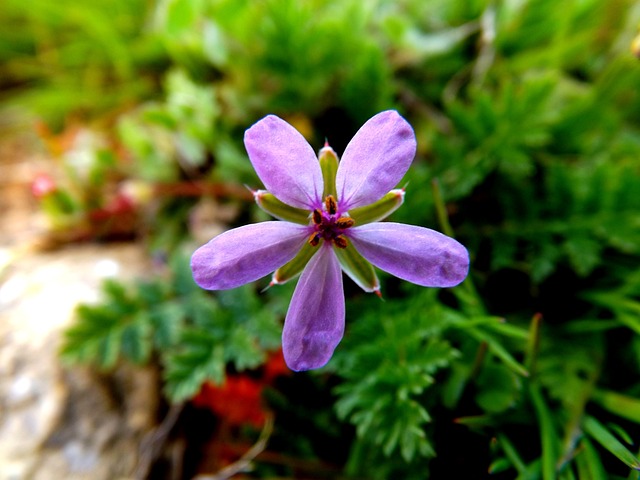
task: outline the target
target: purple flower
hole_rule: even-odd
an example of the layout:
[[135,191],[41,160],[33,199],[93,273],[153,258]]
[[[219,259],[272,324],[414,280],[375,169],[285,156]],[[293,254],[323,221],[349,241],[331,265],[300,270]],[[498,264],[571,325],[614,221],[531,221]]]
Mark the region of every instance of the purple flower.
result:
[[373,265],[402,279],[427,287],[452,287],[463,281],[468,272],[469,261],[468,252],[460,243],[436,231],[416,226],[380,221],[398,208],[404,200],[404,189],[394,189],[409,167],[416,152],[416,139],[411,126],[395,111],[385,111],[374,116],[358,131],[346,148],[341,161],[327,144],[318,156],[299,132],[280,118],[269,114],[246,131],[244,141],[250,160],[267,190],[254,191],[254,197],[259,206],[281,221],[269,221],[233,229],[216,237],[195,252],[191,261],[194,280],[203,288],[212,290],[229,289],[257,280],[274,271],[271,284],[281,284],[301,274],[285,319],[282,342],[286,364],[295,371],[318,368],[326,364],[343,336],[345,321],[345,305],[342,281],[342,270],[367,292],[379,293],[379,284]]

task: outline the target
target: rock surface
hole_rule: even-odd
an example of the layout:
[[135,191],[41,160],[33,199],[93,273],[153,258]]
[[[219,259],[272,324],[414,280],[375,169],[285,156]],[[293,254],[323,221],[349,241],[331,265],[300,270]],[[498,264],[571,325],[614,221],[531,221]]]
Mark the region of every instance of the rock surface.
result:
[[134,244],[80,244],[45,252],[39,248],[46,224],[31,193],[31,182],[37,174],[50,170],[54,165],[38,148],[38,140],[26,135],[9,139],[0,136],[0,480],[113,480],[134,478],[139,446],[144,435],[154,427],[159,399],[159,380],[156,370],[119,366],[114,373],[104,374],[85,368],[63,366],[58,357],[62,333],[72,322],[76,305],[82,302],[94,302],[99,299],[100,285],[105,278],[114,277],[125,280],[143,276],[149,269],[147,257],[142,248]]
[[[102,279],[117,275],[119,279],[138,277],[148,270],[146,256],[138,246],[131,244],[114,245],[79,245],[48,253],[34,252],[9,259],[0,280],[0,480],[43,479],[106,479],[133,478],[140,439],[154,426],[158,403],[158,377],[153,369],[119,367],[115,374],[99,374],[87,368],[62,366],[57,356],[62,332],[72,321],[75,307],[79,302],[92,302],[98,300]],[[12,255],[5,250],[5,258]]]

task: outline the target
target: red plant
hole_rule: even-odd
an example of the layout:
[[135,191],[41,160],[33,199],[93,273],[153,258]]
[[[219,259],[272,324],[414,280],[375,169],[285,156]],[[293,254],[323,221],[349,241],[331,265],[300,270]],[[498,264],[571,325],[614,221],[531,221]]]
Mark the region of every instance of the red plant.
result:
[[232,426],[238,426],[248,424],[260,429],[265,422],[265,411],[262,399],[262,392],[265,386],[271,384],[275,378],[291,373],[284,361],[282,350],[278,350],[270,355],[266,363],[261,377],[256,379],[245,374],[228,375],[224,383],[218,386],[208,382],[203,385],[200,392],[191,400],[196,407],[207,408],[217,414],[223,421]]
[[218,415],[227,423],[234,426],[249,424],[257,428],[261,427],[265,420],[265,416],[262,406],[261,396],[263,385],[245,375],[228,376],[223,386],[217,386],[211,383],[205,383],[197,396],[193,398],[193,404],[198,407],[209,408]]

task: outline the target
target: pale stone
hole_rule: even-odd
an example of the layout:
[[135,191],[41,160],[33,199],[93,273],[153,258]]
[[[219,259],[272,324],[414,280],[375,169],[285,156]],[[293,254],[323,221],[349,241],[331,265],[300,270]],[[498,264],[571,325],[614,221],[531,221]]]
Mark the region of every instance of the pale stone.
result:
[[[158,404],[158,374],[153,368],[119,367],[115,375],[104,377],[87,368],[63,367],[58,358],[62,332],[72,323],[76,304],[83,302],[94,302],[100,299],[100,285],[105,278],[114,277],[125,281],[148,274],[150,269],[145,252],[138,246],[131,244],[116,245],[75,245],[55,252],[20,255],[9,262],[0,280],[0,480],[46,480],[55,479],[82,480],[110,480],[116,478],[131,478],[136,466],[138,445],[143,434],[153,427]],[[112,388],[120,391],[121,398],[115,398]]]

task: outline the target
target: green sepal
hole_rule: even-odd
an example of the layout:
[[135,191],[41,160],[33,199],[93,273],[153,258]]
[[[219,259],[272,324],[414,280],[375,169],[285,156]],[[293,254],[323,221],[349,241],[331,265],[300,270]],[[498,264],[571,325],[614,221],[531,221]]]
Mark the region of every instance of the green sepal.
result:
[[356,225],[361,225],[374,222],[379,221],[387,217],[401,206],[404,200],[405,190],[403,189],[393,189],[379,200],[369,205],[353,209],[348,212],[350,217],[354,219]]
[[377,276],[373,267],[355,248],[352,243],[345,248],[334,248],[335,253],[344,272],[359,286],[367,292],[374,292],[379,293],[380,289],[380,285]]
[[290,206],[279,200],[272,194],[265,190],[253,191],[254,198],[258,206],[267,213],[278,219],[304,225],[309,225],[309,220],[310,212],[308,211]]
[[320,243],[315,247],[306,242],[296,256],[290,261],[275,271],[272,276],[271,285],[282,284],[298,276],[315,253],[318,251],[322,244],[323,240],[320,240]]
[[335,182],[338,166],[338,158],[334,150],[330,146],[326,145],[320,151],[319,156],[319,160],[324,182],[324,192],[323,199],[330,195],[337,199],[337,191]]

